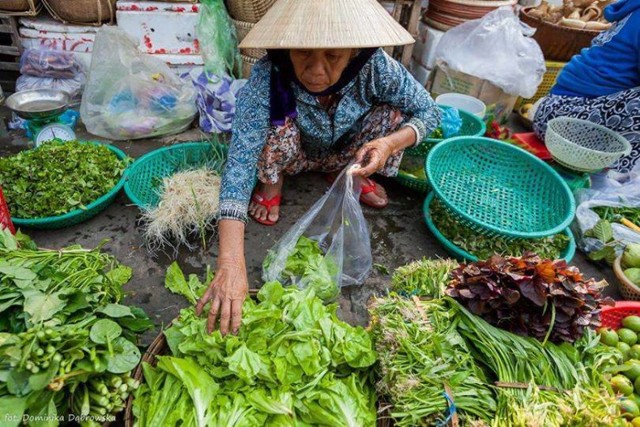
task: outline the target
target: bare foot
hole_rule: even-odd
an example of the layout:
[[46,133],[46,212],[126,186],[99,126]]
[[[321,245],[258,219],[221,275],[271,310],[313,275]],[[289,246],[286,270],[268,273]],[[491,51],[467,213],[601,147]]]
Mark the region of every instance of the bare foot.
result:
[[[249,207],[249,214],[255,219],[266,221],[277,222],[279,218],[279,212],[280,206],[274,206],[269,209],[262,205],[251,201]],[[283,185],[283,179],[281,176],[279,180],[276,184],[268,184],[258,183],[254,192],[260,194],[265,200],[269,200],[281,194]]]
[[[386,192],[384,188],[379,184],[375,182],[375,190],[366,194],[362,194],[360,197],[360,201],[370,205],[377,208],[381,208],[385,207],[388,203],[388,197]],[[361,187],[370,185],[366,178],[360,177],[356,177],[356,184],[361,186]]]

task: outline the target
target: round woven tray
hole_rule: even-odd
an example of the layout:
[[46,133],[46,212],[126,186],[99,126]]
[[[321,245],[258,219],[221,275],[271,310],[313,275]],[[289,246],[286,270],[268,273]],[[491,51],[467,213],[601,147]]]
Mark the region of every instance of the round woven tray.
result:
[[601,31],[578,29],[556,25],[528,15],[528,11],[532,9],[532,7],[521,9],[520,14],[521,21],[530,26],[536,29],[532,37],[540,46],[546,60],[568,62],[574,55],[579,53],[581,49],[589,47],[592,41]]
[[487,235],[499,235],[508,238],[541,238],[562,232],[571,222],[575,214],[575,201],[569,188],[562,178],[546,163],[522,149],[501,141],[480,137],[458,137],[443,141],[431,150],[426,163],[426,174],[437,196],[461,222],[478,232]]
[[[85,209],[76,209],[65,214],[51,217],[29,219],[11,218],[14,225],[20,227],[24,227],[38,229],[57,229],[67,227],[81,223],[95,216],[109,206],[114,200],[117,194],[124,185],[128,169],[127,168],[118,182],[111,190],[101,197],[87,205]],[[113,145],[105,144],[121,161],[127,157],[125,153]],[[98,145],[104,145],[98,142],[88,141],[87,143]]]
[[253,67],[258,61],[260,59],[251,57],[244,55],[239,55],[241,56],[242,64],[242,74],[243,78],[247,79],[250,77],[251,71]]
[[[255,24],[253,23],[240,21],[232,19],[232,22],[236,29],[238,42],[239,43],[243,40]],[[255,49],[251,48],[247,49],[242,48],[240,51],[241,54],[252,58],[262,58],[267,53],[265,49]]]
[[226,0],[226,5],[230,16],[234,19],[250,23],[257,23],[267,12],[275,2],[277,0]]
[[[430,206],[435,197],[432,191],[427,197],[423,205],[423,215],[426,225],[439,242],[445,247],[446,251],[454,257],[459,260],[470,262],[478,262],[478,257],[459,247],[445,237],[442,233],[436,226],[431,215]],[[561,257],[570,263],[575,254],[576,248],[576,244],[574,236],[570,229],[568,227],[562,232],[569,237],[569,241]]]
[[625,276],[621,263],[622,254],[615,259],[613,266],[613,269],[617,279],[618,279],[618,289],[622,295],[626,300],[635,301],[640,301],[640,288],[636,285],[630,280]]

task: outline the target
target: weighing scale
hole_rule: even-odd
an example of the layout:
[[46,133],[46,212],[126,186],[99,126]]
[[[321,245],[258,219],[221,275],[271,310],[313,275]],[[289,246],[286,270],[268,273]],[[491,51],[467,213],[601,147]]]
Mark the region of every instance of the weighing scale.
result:
[[27,120],[29,130],[36,147],[44,143],[55,139],[65,141],[75,140],[76,136],[72,127],[62,122],[61,116],[70,106],[70,97],[66,92],[52,89],[37,89],[17,92],[7,98],[5,103],[7,107],[23,119]]

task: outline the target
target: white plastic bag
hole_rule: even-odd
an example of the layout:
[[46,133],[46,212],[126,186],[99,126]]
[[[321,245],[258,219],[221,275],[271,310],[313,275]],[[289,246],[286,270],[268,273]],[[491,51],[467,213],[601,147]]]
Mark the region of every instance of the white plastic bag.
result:
[[30,75],[21,75],[16,81],[16,88],[18,91],[34,89],[55,89],[67,92],[73,101],[79,101],[82,95],[82,91],[86,81],[86,76],[80,73],[71,78],[64,78],[38,77]]
[[[602,249],[604,245],[600,240],[590,237],[584,237],[584,233],[593,228],[601,218],[592,209],[599,206],[620,207],[629,207],[640,208],[640,176],[635,174],[621,175],[611,173],[594,176],[592,188],[576,192],[577,209],[573,227],[577,233],[579,247],[587,254]],[[633,230],[617,222],[612,222],[613,239],[621,244],[615,246],[618,253],[629,243],[640,243],[640,233]]]
[[536,41],[531,38],[535,30],[522,23],[508,6],[493,11],[479,19],[466,22],[446,32],[437,47],[435,55],[437,65],[446,70],[447,68],[487,80],[511,95],[517,95],[527,98],[534,96],[546,70],[543,53]]
[[[302,236],[312,239],[318,243],[326,258],[337,267],[333,278],[339,287],[362,284],[370,272],[372,265],[372,256],[368,229],[359,201],[360,189],[354,189],[353,178],[348,172],[349,165],[338,177],[326,194],[313,205],[301,218],[276,244],[269,252],[263,273],[263,280],[268,281],[281,280],[287,259]],[[303,278],[293,278],[293,282],[302,289],[309,284]]]
[[137,139],[181,132],[189,127],[197,111],[195,100],[197,95],[191,84],[183,81],[161,60],[139,52],[135,43],[119,27],[103,26],[96,35],[89,77],[83,96],[80,110],[82,120],[90,133],[114,140]]

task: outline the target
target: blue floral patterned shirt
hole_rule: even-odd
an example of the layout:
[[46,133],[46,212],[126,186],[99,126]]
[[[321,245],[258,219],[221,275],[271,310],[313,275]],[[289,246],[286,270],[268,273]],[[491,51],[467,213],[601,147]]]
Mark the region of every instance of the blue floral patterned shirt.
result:
[[[313,147],[321,153],[329,148],[359,119],[370,111],[375,105],[386,104],[399,109],[408,119],[404,124],[415,129],[418,144],[439,125],[440,114],[429,94],[409,73],[401,64],[385,53],[382,49],[378,49],[365,65],[357,76],[339,92],[339,102],[332,117],[328,116],[316,98],[298,87],[294,87],[298,115],[295,121],[304,140],[304,147]],[[219,218],[246,221],[249,201],[256,181],[257,164],[270,128],[270,113],[269,109],[271,64],[266,57],[255,64],[248,82],[238,96],[228,160],[223,175],[221,187]]]

